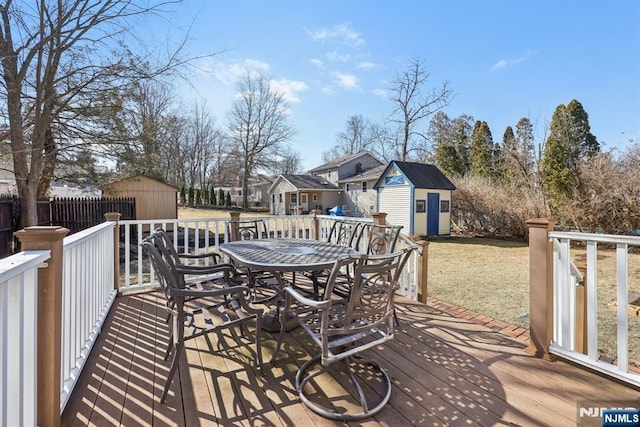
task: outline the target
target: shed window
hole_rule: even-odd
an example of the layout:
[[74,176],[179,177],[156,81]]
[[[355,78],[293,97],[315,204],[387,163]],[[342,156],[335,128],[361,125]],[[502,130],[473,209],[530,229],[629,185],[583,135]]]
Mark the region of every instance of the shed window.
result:
[[351,184],[347,183],[345,185],[345,191],[349,192],[350,190],[350,185]]
[[297,194],[298,193],[291,193],[290,196],[290,203],[295,204],[297,204],[297,199],[298,201]]
[[282,193],[279,193],[279,203],[282,203],[283,199],[283,197]]
[[362,181],[362,192],[367,192],[367,183],[366,181]]

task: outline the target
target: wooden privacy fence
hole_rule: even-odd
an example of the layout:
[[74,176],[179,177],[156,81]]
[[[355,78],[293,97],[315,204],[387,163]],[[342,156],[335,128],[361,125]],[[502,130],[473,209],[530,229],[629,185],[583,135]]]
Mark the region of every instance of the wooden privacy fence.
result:
[[[115,198],[55,198],[38,200],[37,207],[38,225],[47,226],[61,226],[70,230],[70,234],[89,228],[104,222],[104,215],[108,212],[120,212],[122,220],[136,220],[136,207],[135,198],[113,197]],[[18,230],[20,213],[20,198],[13,195],[0,195],[0,258],[8,256],[18,250],[18,245],[14,239],[13,233]]]

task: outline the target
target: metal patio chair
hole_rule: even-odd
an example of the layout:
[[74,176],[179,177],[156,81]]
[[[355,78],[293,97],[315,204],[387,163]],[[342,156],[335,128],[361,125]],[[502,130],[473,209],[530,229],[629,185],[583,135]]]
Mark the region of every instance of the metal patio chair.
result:
[[[201,273],[206,274],[222,273],[218,281],[222,286],[214,289],[197,289],[185,287],[183,275],[185,270],[183,266],[176,264],[158,234],[153,234],[142,241],[141,245],[148,255],[166,298],[166,309],[171,319],[170,338],[165,355],[165,360],[173,353],[172,359],[160,402],[164,402],[178,366],[179,359],[184,351],[184,342],[210,333],[243,325],[249,322],[255,322],[255,342],[258,365],[261,370],[263,365],[261,343],[262,309],[257,309],[247,302],[244,295],[246,290],[245,286],[233,286],[229,279],[233,269],[230,265],[224,264],[198,267]],[[186,271],[193,272],[190,268]]]
[[[293,287],[284,287],[285,302],[280,314],[282,325],[290,315],[295,317],[321,351],[300,367],[296,375],[296,391],[303,403],[316,413],[328,418],[344,421],[356,420],[372,416],[381,410],[389,400],[392,386],[389,377],[376,361],[364,355],[365,351],[394,338],[394,295],[398,279],[410,253],[409,249],[384,255],[364,255],[342,258],[336,262],[330,274],[322,301],[308,298]],[[339,407],[322,406],[319,401],[323,393],[320,377],[333,370],[338,361],[345,372],[352,388],[346,395],[355,397],[351,405],[358,407],[357,411],[349,412]],[[355,273],[351,290],[347,298],[340,298],[331,291],[342,268],[355,262]],[[382,384],[383,389],[371,394],[363,384]],[[280,333],[272,361],[276,359],[285,330],[282,326]],[[342,386],[347,387],[344,380],[339,382]],[[363,371],[366,378],[358,377]]]

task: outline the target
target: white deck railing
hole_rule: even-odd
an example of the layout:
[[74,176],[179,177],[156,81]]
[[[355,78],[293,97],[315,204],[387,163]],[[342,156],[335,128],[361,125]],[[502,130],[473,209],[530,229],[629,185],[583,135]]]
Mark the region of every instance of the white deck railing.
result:
[[0,260],[0,426],[36,426],[37,406],[37,284],[38,268],[50,258],[50,250],[23,252]]
[[63,243],[62,337],[61,358],[61,414],[67,402],[104,322],[117,294],[114,288],[114,222],[106,222],[66,237]]
[[[114,285],[114,222],[102,224],[64,238],[63,243],[62,278],[60,414],[62,412],[99,333],[103,322],[116,296]],[[35,426],[37,422],[37,384],[38,268],[50,262],[51,252],[47,251],[26,251],[0,260],[0,426]]]
[[[564,232],[550,232],[549,237],[554,240],[554,292],[554,337],[550,347],[550,352],[640,387],[640,375],[629,371],[629,322],[627,309],[628,305],[628,263],[630,247],[640,247],[640,237]],[[598,291],[598,242],[616,246],[616,311],[617,359],[615,364],[600,360],[598,349],[598,315],[597,311]],[[576,322],[576,304],[575,291],[580,278],[572,266],[570,250],[572,242],[583,242],[586,246],[586,304],[587,354],[583,354],[575,350]]]
[[[151,220],[127,220],[119,222],[123,254],[121,258],[121,292],[138,291],[157,286],[153,271],[150,271],[146,255],[140,249],[140,244],[150,231],[158,228],[173,231],[174,246],[182,253],[193,253],[218,251],[219,245],[228,240],[227,220],[218,218],[181,220],[177,219]],[[290,216],[266,216],[257,219],[265,219],[267,223],[267,230],[269,237],[287,237],[313,239],[314,217],[305,215],[292,215]],[[418,298],[418,267],[419,254],[417,249],[408,261],[401,278],[399,293],[415,300]],[[337,219],[346,219],[346,217],[319,215],[320,239],[326,238],[333,222]],[[397,244],[397,248],[416,247],[409,239],[401,236]],[[371,219],[357,218],[347,218],[356,221],[371,222]]]

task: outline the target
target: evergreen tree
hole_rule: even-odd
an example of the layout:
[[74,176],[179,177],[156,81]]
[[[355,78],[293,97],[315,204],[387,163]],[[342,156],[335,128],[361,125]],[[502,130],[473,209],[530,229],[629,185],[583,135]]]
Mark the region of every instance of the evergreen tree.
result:
[[180,187],[180,200],[182,205],[186,206],[187,202],[186,197],[186,191],[184,185]]
[[216,196],[216,192],[214,187],[211,187],[210,194],[210,204],[214,206],[218,205],[217,204]]
[[492,136],[488,124],[484,121],[476,121],[474,127],[473,134],[472,132],[470,150],[471,160],[470,173],[473,175],[490,178],[494,175],[494,146]]
[[516,149],[518,165],[525,177],[529,178],[535,174],[535,158],[536,160],[534,141],[533,126],[530,121],[529,118],[523,117],[518,122],[516,126]]
[[503,135],[502,146],[502,172],[501,176],[507,181],[512,182],[520,176],[520,172],[517,163],[517,145],[515,136],[511,126],[507,126]]
[[582,163],[597,153],[600,148],[595,136],[591,134],[587,114],[580,103],[573,99],[568,106],[562,104],[558,106],[554,112],[550,127],[550,133],[545,145],[542,171],[545,188],[551,199],[552,208],[557,209],[564,202],[571,199],[575,193],[581,193],[579,171]]
[[225,194],[222,188],[219,188],[218,193],[218,203],[220,206],[224,206],[225,204]]
[[202,204],[202,190],[200,189],[196,189],[195,192],[195,205],[197,206],[201,206]]
[[225,206],[230,207],[232,204],[230,191],[226,193],[225,202]]
[[191,208],[192,207],[194,206],[195,192],[193,188],[194,187],[189,187],[188,192],[188,204]]
[[436,164],[446,175],[454,177],[459,176],[463,176],[469,171],[469,159],[468,146],[469,136],[471,132],[471,125],[472,117],[465,115],[459,117],[452,120],[443,112],[437,112],[434,116],[430,123],[429,133],[429,137],[433,144],[434,160]]

